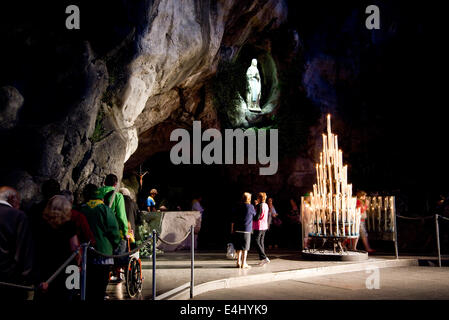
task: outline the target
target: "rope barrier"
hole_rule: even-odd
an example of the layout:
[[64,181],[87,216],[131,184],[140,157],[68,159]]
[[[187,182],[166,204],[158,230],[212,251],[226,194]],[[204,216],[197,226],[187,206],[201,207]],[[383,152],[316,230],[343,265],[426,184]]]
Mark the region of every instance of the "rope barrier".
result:
[[90,250],[98,255],[109,258],[120,258],[128,256],[133,254],[140,250],[151,240],[152,236],[151,234],[141,245],[131,251],[122,254],[116,255],[111,255],[105,254],[96,250],[95,248],[91,247],[89,247]]
[[408,217],[397,215],[398,218],[400,218],[408,220],[421,220],[434,218],[434,216],[417,217]]
[[177,242],[169,242],[159,237],[159,235],[157,235],[157,238],[162,242],[167,245],[176,245],[181,243],[186,240],[189,235],[190,235],[191,231],[192,230],[189,230],[183,239]]
[[0,282],[0,286],[4,286],[9,287],[22,289],[26,290],[30,290],[31,291],[35,289],[35,287],[33,286],[26,286],[14,284],[10,283]]
[[449,218],[439,215],[438,216],[438,217],[444,219],[444,220],[448,220],[449,222]]

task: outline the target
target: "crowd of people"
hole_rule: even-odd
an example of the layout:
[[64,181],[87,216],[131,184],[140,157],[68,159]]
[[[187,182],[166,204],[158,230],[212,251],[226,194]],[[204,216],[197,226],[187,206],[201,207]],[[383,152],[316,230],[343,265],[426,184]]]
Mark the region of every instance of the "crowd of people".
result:
[[[132,198],[129,190],[125,188],[117,189],[118,179],[116,175],[110,174],[105,178],[103,187],[88,183],[83,190],[83,203],[78,206],[74,205],[74,195],[68,190],[61,190],[58,182],[54,180],[45,181],[42,186],[42,201],[32,206],[26,213],[20,210],[21,196],[16,190],[8,186],[0,187],[0,282],[11,283],[19,285],[34,286],[34,300],[75,300],[79,298],[79,290],[69,289],[66,284],[67,275],[63,272],[47,283],[58,268],[79,248],[81,243],[88,243],[96,250],[106,255],[121,254],[133,248],[140,237],[136,228],[141,222],[140,210]],[[86,300],[104,300],[106,296],[106,287],[110,281],[122,281],[122,272],[115,266],[121,266],[121,262],[89,251],[87,255],[87,275]],[[22,289],[0,285],[0,299],[30,299],[28,292]],[[81,248],[70,264],[80,266],[82,254]],[[155,207],[154,195],[158,192],[153,188],[150,196],[152,200],[149,210]]]
[[[237,267],[245,269],[252,268],[247,262],[247,256],[251,246],[251,242],[253,242],[259,258],[259,267],[271,262],[267,256],[265,250],[265,240],[267,240],[269,249],[278,248],[281,237],[280,236],[282,221],[274,206],[272,198],[267,198],[266,192],[259,192],[256,199],[251,204],[252,194],[246,191],[242,196],[241,202],[236,208],[233,216],[231,225],[232,243],[236,253],[237,259]],[[296,205],[296,212],[293,208],[287,216],[288,219],[300,223],[299,212]]]
[[[288,244],[283,246],[296,249],[301,248],[307,249],[311,246],[309,235],[311,231],[310,216],[308,210],[300,211],[296,202],[292,197],[290,200],[290,209],[286,214],[281,217],[273,205],[273,198],[267,198],[266,193],[262,192],[258,193],[256,199],[251,203],[252,194],[245,192],[242,197],[241,203],[236,208],[231,224],[232,246],[235,250],[237,258],[237,267],[246,269],[251,267],[247,262],[247,256],[252,242],[259,256],[259,267],[271,262],[265,252],[265,238],[268,245],[268,249],[277,249],[281,240],[286,239]],[[347,249],[357,251],[358,240],[361,239],[365,249],[369,254],[376,251],[369,246],[368,235],[365,224],[367,207],[366,202],[366,192],[360,190],[357,193],[357,207],[361,213],[361,221],[360,225],[359,238],[349,240],[343,244]],[[310,201],[308,193],[304,197],[305,206]]]
[[[138,204],[132,199],[130,191],[125,188],[118,189],[118,179],[116,175],[110,174],[105,178],[103,187],[88,183],[82,192],[83,202],[79,205],[74,205],[74,195],[68,190],[61,190],[58,181],[48,180],[42,186],[42,201],[33,205],[27,213],[20,210],[20,194],[11,187],[0,187],[0,281],[22,285],[33,285],[36,289],[34,295],[34,300],[73,300],[79,298],[79,290],[67,290],[66,281],[67,275],[63,272],[48,284],[47,279],[79,248],[81,243],[88,243],[98,251],[105,255],[122,254],[135,247],[137,241],[143,240],[138,230],[142,222],[142,215]],[[271,262],[265,251],[265,241],[269,250],[279,248],[284,240],[295,249],[301,248],[301,222],[307,227],[307,217],[301,217],[301,213],[294,199],[290,199],[290,210],[281,216],[275,209],[273,198],[268,198],[265,192],[259,192],[252,203],[252,194],[245,192],[233,215],[231,227],[232,242],[236,251],[238,268],[250,268],[247,258],[252,241],[258,254],[260,267]],[[125,258],[121,260],[109,258],[89,251],[87,255],[87,300],[105,300],[107,284],[111,281],[121,282],[123,278],[120,268]],[[0,299],[26,299],[26,291],[0,285]],[[157,189],[151,189],[145,204],[148,212],[155,212]],[[201,204],[202,199],[201,195],[194,195],[191,209],[200,212],[203,217],[204,209]],[[366,249],[370,252],[366,231],[363,224],[364,217],[362,215],[361,236]],[[358,193],[358,205],[364,214],[364,198],[366,194]],[[82,253],[80,249],[71,264],[80,266]],[[307,228],[304,233],[304,247],[308,247]],[[350,245],[355,249],[357,245],[356,241]],[[159,210],[164,210],[163,206],[159,206]]]

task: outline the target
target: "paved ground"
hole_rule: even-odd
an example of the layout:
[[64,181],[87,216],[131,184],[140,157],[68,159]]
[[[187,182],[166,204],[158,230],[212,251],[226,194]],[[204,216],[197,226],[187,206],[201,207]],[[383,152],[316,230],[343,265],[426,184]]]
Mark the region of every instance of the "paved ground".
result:
[[[368,277],[373,277],[373,273],[361,272],[351,272],[297,280],[279,281],[265,284],[211,291],[196,296],[193,300],[268,300],[272,299],[281,300],[401,300],[405,299],[424,300],[430,300],[449,299],[449,268],[427,267],[415,267],[379,268],[379,289],[367,289],[366,281]],[[372,281],[367,282],[371,287],[376,284]]]
[[[243,277],[255,275],[263,275],[272,274],[284,271],[300,270],[340,265],[353,264],[354,262],[307,261],[301,259],[299,252],[287,251],[272,251],[267,253],[271,260],[271,263],[263,267],[257,267],[258,262],[257,255],[253,253],[249,255],[248,263],[254,267],[247,270],[239,269],[235,267],[235,260],[227,260],[223,252],[199,252],[195,254],[195,285],[201,284],[216,280]],[[157,296],[160,296],[175,288],[188,284],[190,280],[190,256],[189,252],[176,252],[172,253],[165,253],[157,257],[157,269],[156,274]],[[144,287],[142,294],[137,299],[147,300],[152,299],[152,262],[144,259],[143,264],[144,278],[145,276]],[[113,299],[127,299],[123,283],[116,285],[109,285],[108,290],[108,295]],[[394,260],[393,256],[376,256],[368,258],[370,262],[376,262],[390,260]],[[304,282],[282,282],[274,286],[297,284],[295,285],[316,285]],[[211,296],[204,296],[205,299],[216,299]],[[336,291],[344,289],[336,288]],[[362,273],[365,278],[367,276]]]

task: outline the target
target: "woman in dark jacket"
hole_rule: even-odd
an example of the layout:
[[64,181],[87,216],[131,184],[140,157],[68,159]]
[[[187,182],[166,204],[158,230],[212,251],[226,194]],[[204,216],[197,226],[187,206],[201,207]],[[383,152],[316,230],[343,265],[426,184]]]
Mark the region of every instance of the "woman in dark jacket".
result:
[[238,257],[237,266],[239,268],[250,268],[246,261],[247,259],[247,253],[250,248],[252,226],[253,222],[253,218],[256,214],[254,206],[251,203],[251,194],[246,191],[243,195],[242,203],[238,207],[235,214],[234,221],[231,226],[231,231],[234,235],[234,245]]

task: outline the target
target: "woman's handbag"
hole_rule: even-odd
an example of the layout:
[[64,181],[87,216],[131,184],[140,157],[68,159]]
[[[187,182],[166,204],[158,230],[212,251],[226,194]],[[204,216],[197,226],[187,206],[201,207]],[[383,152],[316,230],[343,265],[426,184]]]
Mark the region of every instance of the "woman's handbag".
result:
[[229,259],[234,259],[236,255],[235,250],[235,249],[232,243],[228,243],[227,246],[227,252],[226,257]]

